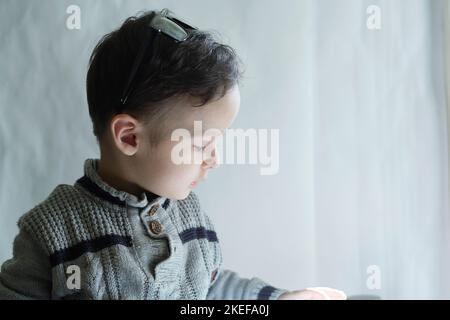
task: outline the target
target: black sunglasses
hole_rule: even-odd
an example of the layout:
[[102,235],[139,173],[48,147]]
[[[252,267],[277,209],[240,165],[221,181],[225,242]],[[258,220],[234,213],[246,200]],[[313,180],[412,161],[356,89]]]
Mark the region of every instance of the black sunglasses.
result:
[[148,26],[152,29],[152,32],[149,41],[145,41],[142,46],[136,57],[132,67],[131,72],[127,81],[120,100],[122,106],[125,104],[133,90],[134,85],[134,81],[137,71],[141,64],[147,50],[148,45],[154,42],[157,36],[159,36],[161,33],[171,38],[178,43],[186,40],[189,34],[189,30],[197,30],[197,28],[186,23],[179,18],[174,17],[168,9],[164,9],[157,13],[153,13]]

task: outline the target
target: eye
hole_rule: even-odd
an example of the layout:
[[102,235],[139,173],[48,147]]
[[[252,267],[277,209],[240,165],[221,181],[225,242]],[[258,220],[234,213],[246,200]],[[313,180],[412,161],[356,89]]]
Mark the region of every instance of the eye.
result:
[[194,148],[198,151],[204,151],[205,150],[207,146],[199,146],[201,147],[197,146],[194,145]]

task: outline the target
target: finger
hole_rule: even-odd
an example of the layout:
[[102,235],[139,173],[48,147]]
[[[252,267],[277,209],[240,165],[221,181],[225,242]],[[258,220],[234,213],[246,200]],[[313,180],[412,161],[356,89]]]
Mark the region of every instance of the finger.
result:
[[328,292],[332,299],[339,300],[346,300],[347,298],[346,294],[343,291],[332,288],[327,288]]
[[343,291],[332,288],[324,287],[317,287],[315,288],[323,292],[327,292],[326,293],[331,299],[336,300],[346,300],[347,298],[346,294]]
[[307,288],[306,290],[322,297],[317,300],[329,300],[331,299],[329,295],[325,292],[323,290],[319,289],[316,287],[312,288]]

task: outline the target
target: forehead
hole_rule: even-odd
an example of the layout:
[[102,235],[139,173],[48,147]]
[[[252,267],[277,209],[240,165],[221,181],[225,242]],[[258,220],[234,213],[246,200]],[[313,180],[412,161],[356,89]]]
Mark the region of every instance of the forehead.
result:
[[234,88],[229,90],[222,98],[214,100],[203,106],[195,107],[193,102],[187,106],[185,105],[181,112],[177,122],[178,128],[184,128],[190,131],[192,135],[203,135],[206,130],[209,135],[214,136],[224,134],[224,131],[231,125],[238,113],[240,105],[240,95],[238,87],[236,85]]

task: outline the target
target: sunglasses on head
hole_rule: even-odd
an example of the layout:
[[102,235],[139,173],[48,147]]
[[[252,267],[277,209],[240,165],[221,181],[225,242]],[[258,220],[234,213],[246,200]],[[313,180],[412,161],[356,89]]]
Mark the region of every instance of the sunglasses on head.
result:
[[184,41],[188,38],[189,30],[197,30],[197,28],[188,24],[180,19],[172,15],[172,14],[168,9],[164,9],[157,13],[153,13],[151,17],[148,25],[152,30],[150,40],[144,42],[133,63],[130,74],[123,91],[120,101],[122,106],[126,103],[134,88],[134,79],[147,50],[148,45],[154,42],[157,37],[162,34],[167,36],[175,41],[176,43]]

